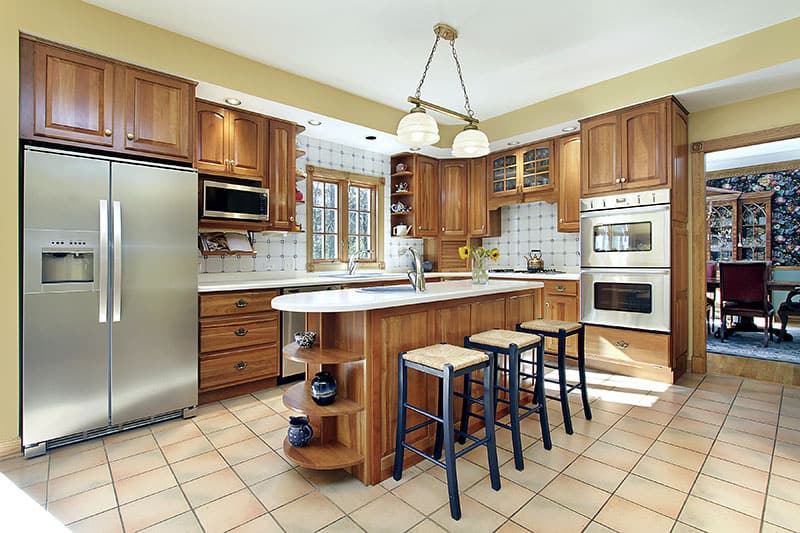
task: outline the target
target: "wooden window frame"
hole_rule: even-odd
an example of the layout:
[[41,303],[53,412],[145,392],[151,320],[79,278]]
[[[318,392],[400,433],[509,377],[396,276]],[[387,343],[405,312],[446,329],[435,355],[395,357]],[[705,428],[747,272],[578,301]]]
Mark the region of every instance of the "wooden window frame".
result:
[[[334,271],[347,269],[349,257],[349,226],[348,215],[349,211],[348,194],[350,185],[373,188],[372,201],[374,208],[371,212],[371,221],[373,232],[371,248],[374,252],[371,257],[357,260],[362,268],[385,269],[384,254],[384,214],[385,179],[383,178],[323,168],[307,165],[308,189],[306,206],[307,214],[307,263],[306,267],[308,271]],[[338,256],[334,259],[313,259],[313,185],[315,181],[324,182],[333,182],[339,184],[338,199],[338,235],[339,241]]]

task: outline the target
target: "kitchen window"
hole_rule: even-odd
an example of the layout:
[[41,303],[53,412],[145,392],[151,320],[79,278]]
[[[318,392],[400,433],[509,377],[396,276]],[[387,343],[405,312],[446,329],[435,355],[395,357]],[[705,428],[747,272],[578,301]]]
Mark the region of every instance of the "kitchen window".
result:
[[369,268],[383,268],[383,192],[385,181],[381,178],[308,166],[309,183],[307,208],[309,233],[308,244],[309,270],[335,270],[346,264],[352,253],[371,251],[359,257],[358,262]]

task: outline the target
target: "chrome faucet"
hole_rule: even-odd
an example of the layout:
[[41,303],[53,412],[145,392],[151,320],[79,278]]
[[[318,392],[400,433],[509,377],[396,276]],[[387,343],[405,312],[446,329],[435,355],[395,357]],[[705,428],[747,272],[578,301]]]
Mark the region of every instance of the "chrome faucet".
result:
[[409,252],[412,256],[414,261],[415,272],[410,271],[407,273],[410,281],[416,292],[425,292],[426,290],[424,272],[421,258],[416,250],[412,247],[400,249],[401,256]]
[[361,251],[357,251],[350,254],[348,264],[348,275],[353,275],[358,266],[357,259],[363,255],[368,255],[373,252],[369,249]]

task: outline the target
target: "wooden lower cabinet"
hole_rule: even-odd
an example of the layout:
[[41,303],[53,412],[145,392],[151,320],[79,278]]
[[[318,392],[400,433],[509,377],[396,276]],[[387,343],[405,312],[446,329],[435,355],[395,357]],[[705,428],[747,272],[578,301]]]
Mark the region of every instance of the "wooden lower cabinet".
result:
[[[542,318],[549,320],[558,320],[574,322],[579,321],[580,316],[578,296],[578,282],[570,280],[558,281],[544,281]],[[577,356],[577,336],[571,336],[567,339],[566,348],[566,355]],[[545,338],[545,351],[551,353],[558,353],[558,339]]]
[[237,291],[203,294],[199,297],[200,325],[199,383],[200,403],[237,396],[245,392],[249,386],[254,390],[275,385],[280,371],[280,313],[271,308],[270,301],[280,293],[276,290]]
[[607,371],[662,381],[672,382],[672,371],[670,367],[671,349],[670,334],[587,325],[585,331],[585,347],[587,366]]

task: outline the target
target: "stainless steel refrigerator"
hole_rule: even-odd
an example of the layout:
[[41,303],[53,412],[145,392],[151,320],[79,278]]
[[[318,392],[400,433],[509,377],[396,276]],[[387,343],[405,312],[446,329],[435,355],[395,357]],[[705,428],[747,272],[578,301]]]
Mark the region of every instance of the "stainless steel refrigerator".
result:
[[22,442],[27,456],[44,453],[47,448],[182,414],[186,417],[197,403],[197,174],[190,169],[31,147],[24,148],[22,311]]

